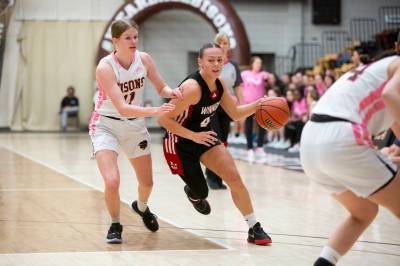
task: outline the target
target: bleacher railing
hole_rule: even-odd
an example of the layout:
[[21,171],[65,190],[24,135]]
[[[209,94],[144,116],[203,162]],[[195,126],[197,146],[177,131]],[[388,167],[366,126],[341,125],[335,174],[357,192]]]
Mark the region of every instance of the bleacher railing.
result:
[[350,20],[350,31],[352,40],[362,42],[375,40],[375,34],[379,31],[378,28],[378,23],[376,19],[368,18],[355,18]]
[[279,76],[285,73],[292,73],[298,69],[311,68],[315,65],[315,61],[322,56],[322,46],[318,43],[298,43],[290,47],[287,55],[281,56],[275,56],[275,71]]
[[348,47],[350,47],[352,43],[352,39],[349,33],[345,31],[325,31],[323,32],[322,33],[322,40],[323,52],[326,56],[326,54],[337,53]]
[[380,31],[382,31],[388,29],[395,29],[400,27],[400,6],[384,6],[379,8],[379,21]]

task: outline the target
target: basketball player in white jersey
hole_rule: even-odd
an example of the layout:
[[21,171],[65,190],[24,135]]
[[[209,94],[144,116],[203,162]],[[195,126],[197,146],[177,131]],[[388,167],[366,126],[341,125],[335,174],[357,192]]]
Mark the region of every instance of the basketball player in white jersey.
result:
[[99,92],[89,126],[96,161],[105,183],[105,201],[112,220],[112,224],[107,235],[107,243],[121,243],[122,226],[120,222],[120,203],[119,192],[120,176],[117,163],[117,158],[120,146],[128,158],[135,171],[138,181],[138,200],[132,203],[133,210],[141,216],[146,227],[152,231],[157,231],[159,226],[155,215],[151,213],[147,206],[147,202],[153,186],[152,175],[152,164],[150,152],[150,137],[146,127],[144,117],[158,116],[175,109],[173,104],[164,104],[159,107],[143,107],[143,93],[146,79],[149,78],[161,97],[174,98],[182,98],[182,94],[178,88],[174,90],[167,86],[159,74],[151,57],[146,53],[137,51],[138,35],[138,27],[135,22],[123,20],[116,20],[111,25],[112,38],[115,49],[111,54],[101,59],[96,70],[96,77],[98,84]]
[[372,146],[371,136],[376,135],[391,127],[397,136],[400,137],[400,56],[394,55],[357,68],[345,74],[335,82],[319,101],[313,110],[311,121],[306,124],[302,134],[300,149],[301,162],[305,172],[311,180],[323,186],[332,192],[332,196],[347,209],[350,215],[342,222],[330,238],[314,265],[335,265],[338,261],[352,246],[358,238],[374,219],[378,212],[378,206],[384,206],[400,219],[400,175],[395,164]]

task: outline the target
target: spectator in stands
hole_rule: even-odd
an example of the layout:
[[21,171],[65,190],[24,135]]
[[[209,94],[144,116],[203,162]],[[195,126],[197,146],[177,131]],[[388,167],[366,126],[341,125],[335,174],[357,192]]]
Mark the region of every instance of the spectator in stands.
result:
[[291,80],[291,75],[288,73],[286,73],[282,75],[281,78],[282,83],[285,88],[285,93],[286,91],[287,90]]
[[[274,148],[281,149],[286,149],[290,147],[291,146],[291,142],[289,137],[291,136],[291,130],[295,127],[289,122],[283,129],[284,133],[283,142],[278,144],[274,145]],[[293,83],[289,83],[289,88],[286,92],[286,97],[287,103],[289,107],[289,110],[292,110],[292,107],[294,99],[294,91],[296,87]],[[294,113],[290,112],[290,117],[289,121],[293,121],[293,114]]]
[[352,55],[351,60],[355,68],[356,67],[357,67],[363,64],[361,61],[361,59],[359,51],[360,50],[354,49],[352,53]]
[[315,85],[318,93],[321,97],[325,92],[326,88],[325,82],[324,84],[324,80],[321,75],[320,76],[319,74],[315,76]]
[[278,97],[286,92],[285,87],[285,86],[283,83],[275,73],[269,73],[265,88],[267,92],[271,89],[277,91]]
[[311,116],[312,110],[315,105],[319,99],[320,97],[318,93],[317,88],[314,86],[309,86],[308,88],[308,92],[306,100],[307,104],[308,112],[308,118],[312,117]]
[[[252,102],[262,97],[266,94],[265,89],[265,84],[268,79],[269,73],[263,70],[262,69],[262,59],[257,56],[253,56],[250,61],[251,70],[246,70],[241,73],[242,81],[242,104],[247,104]],[[253,149],[253,126],[255,119],[254,120],[254,114],[246,118],[245,123],[245,132],[247,143],[247,161],[251,162],[255,160],[255,155]],[[265,155],[263,148],[264,141],[266,130],[257,124],[258,131],[257,142],[256,154],[258,158],[262,158],[266,156]]]
[[299,86],[303,84],[303,76],[301,72],[297,72],[296,74],[291,77],[291,83],[296,84],[294,85]]
[[326,90],[328,90],[331,85],[335,82],[335,79],[333,75],[325,75],[324,79],[325,89]]
[[286,139],[289,139],[292,146],[288,151],[293,153],[298,152],[300,147],[299,144],[301,136],[301,133],[305,123],[308,119],[308,111],[305,97],[304,96],[304,86],[296,88],[293,92],[293,97],[294,99],[292,103],[291,110],[291,117],[289,121],[285,127],[285,135]]
[[75,89],[72,85],[67,88],[67,95],[62,99],[60,108],[61,122],[61,127],[63,131],[66,131],[67,127],[67,118],[70,116],[78,116],[79,112],[79,101],[77,97],[75,95]]

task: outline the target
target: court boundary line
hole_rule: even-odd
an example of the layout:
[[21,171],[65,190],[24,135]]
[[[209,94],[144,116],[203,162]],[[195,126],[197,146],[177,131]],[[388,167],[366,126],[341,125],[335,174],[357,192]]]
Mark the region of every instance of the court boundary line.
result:
[[[16,150],[14,147],[8,147],[3,145],[5,144],[0,144],[0,146],[16,154],[26,158],[34,162],[44,166],[56,172],[77,182],[87,186],[91,188],[104,194],[104,191],[100,188],[86,182],[82,180],[78,180],[78,179],[68,174],[64,173],[60,170],[36,159],[35,159],[28,155]],[[207,240],[228,250],[237,250],[232,247],[228,246],[225,244],[217,242],[217,241],[206,238],[205,238],[196,232],[193,231],[189,229],[190,230],[184,229],[180,229],[182,230],[193,234],[202,239],[203,239]],[[174,222],[172,222],[167,219],[165,219],[161,216],[157,215],[160,219],[174,226],[179,229],[184,227],[179,226]],[[125,200],[121,199],[120,201],[126,204],[130,207],[130,203]],[[209,249],[212,250],[220,250],[218,249]]]
[[[243,233],[248,233],[245,231],[218,229],[196,228],[183,227],[178,225],[178,224],[162,217],[163,216],[156,215],[162,220],[170,224],[176,228],[193,234],[200,238],[205,239],[213,243],[221,246],[228,250],[236,250],[236,249],[223,243],[219,243],[219,242],[212,239],[214,237],[205,237],[195,231],[215,231],[220,232]],[[13,147],[7,147],[3,145],[5,144],[0,144],[0,146],[8,150],[50,169],[81,184],[85,185],[91,188],[104,194],[104,191],[100,188],[94,185],[88,183],[82,180],[80,180],[68,174],[64,173],[60,170],[41,161],[34,159],[30,156],[22,152],[18,151]],[[304,238],[323,239],[329,239],[329,237],[320,236],[300,235],[293,234],[275,233],[269,232],[270,235],[274,235],[283,236]],[[359,240],[355,243],[363,243],[381,245],[400,246],[400,243],[394,243],[380,242],[365,240]],[[130,206],[130,203],[125,200],[121,199],[121,203],[122,202]],[[132,225],[126,224],[126,226],[134,226]],[[226,239],[221,237],[217,239]],[[209,249],[212,250],[220,250],[218,249]],[[89,190],[82,190],[83,191],[91,191]],[[170,228],[168,227],[160,227],[163,228]]]

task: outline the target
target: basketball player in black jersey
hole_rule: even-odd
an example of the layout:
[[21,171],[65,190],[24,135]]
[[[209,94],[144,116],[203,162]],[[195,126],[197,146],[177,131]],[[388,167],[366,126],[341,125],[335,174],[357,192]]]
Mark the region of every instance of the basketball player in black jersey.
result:
[[250,104],[237,106],[219,77],[223,66],[223,51],[218,44],[206,44],[200,49],[198,62],[200,69],[185,79],[181,85],[184,100],[170,102],[176,105],[174,110],[161,116],[159,122],[167,131],[164,141],[164,154],[172,173],[180,176],[186,184],[184,190],[189,200],[197,211],[203,214],[209,214],[211,210],[209,204],[206,199],[208,195],[208,187],[201,168],[200,162],[223,179],[230,189],[233,201],[242,214],[249,225],[248,242],[260,245],[266,245],[272,242],[271,238],[266,234],[255,216],[249,194],[239,174],[232,157],[220,140],[210,124],[212,117],[220,104],[232,119],[237,120],[252,115],[266,98],[262,98]]

